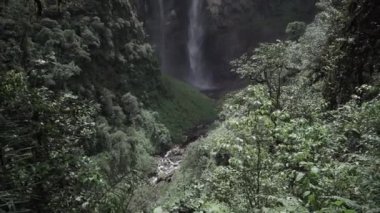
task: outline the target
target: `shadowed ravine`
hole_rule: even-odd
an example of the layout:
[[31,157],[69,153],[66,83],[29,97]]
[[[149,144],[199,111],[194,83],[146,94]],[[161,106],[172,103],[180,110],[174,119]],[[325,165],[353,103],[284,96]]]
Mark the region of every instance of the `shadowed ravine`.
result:
[[370,0],[343,1],[333,0],[71,0],[0,0],[0,213],[33,212],[153,213],[332,212],[380,212],[380,34],[380,1]]

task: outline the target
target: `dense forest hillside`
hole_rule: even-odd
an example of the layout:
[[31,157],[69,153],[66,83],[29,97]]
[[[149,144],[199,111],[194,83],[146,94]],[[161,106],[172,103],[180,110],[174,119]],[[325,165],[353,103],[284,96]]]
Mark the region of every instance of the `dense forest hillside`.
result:
[[262,44],[252,52],[247,53],[232,63],[235,72],[251,81],[251,85],[228,96],[224,102],[220,115],[220,122],[208,135],[190,147],[181,168],[163,197],[157,202],[155,212],[380,212],[380,189],[379,162],[380,150],[379,125],[380,119],[379,72],[379,55],[380,3],[373,1],[336,1],[322,0],[317,3],[319,11],[314,21],[304,29],[297,21],[288,25],[289,40]]
[[[320,0],[316,1],[210,0],[195,4],[199,0],[183,1],[159,0],[155,2],[148,0],[2,0],[0,4],[0,212],[117,212],[152,212],[156,213],[225,212],[380,212],[380,2],[373,0]],[[224,80],[219,83],[224,88],[233,89],[229,82],[231,76],[240,76],[247,85],[222,97],[220,88],[202,93],[187,83],[174,79],[187,71],[188,61],[178,60],[194,53],[191,38],[196,44],[195,56],[202,56],[209,69],[201,70]],[[163,61],[162,48],[170,52],[181,52],[187,42],[188,53],[167,55],[167,61]],[[165,40],[153,36],[156,29],[164,30]],[[153,27],[154,19],[161,15],[166,21]],[[201,42],[197,33],[205,34]],[[176,71],[172,76],[164,74]],[[254,38],[255,29],[260,29]],[[157,6],[161,11],[157,17]]]
[[21,212],[84,212],[101,212],[126,211],[131,196],[141,183],[145,183],[155,171],[154,155],[162,153],[176,143],[184,143],[183,134],[194,126],[212,120],[216,116],[213,101],[192,88],[169,77],[162,77],[151,46],[147,41],[142,22],[138,20],[134,3],[128,0],[116,1],[52,1],[37,0],[33,1],[15,0],[0,2],[0,79],[0,127],[1,154],[0,181],[0,211]]

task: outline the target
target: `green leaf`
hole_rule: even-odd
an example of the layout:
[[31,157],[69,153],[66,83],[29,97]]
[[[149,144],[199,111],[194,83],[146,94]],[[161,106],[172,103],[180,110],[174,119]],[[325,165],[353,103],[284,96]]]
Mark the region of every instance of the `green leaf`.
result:
[[314,167],[311,168],[311,173],[316,174],[318,174],[320,170],[318,169],[320,168],[318,168],[314,166]]
[[334,205],[339,206],[341,206],[345,203],[343,201],[339,200],[338,200],[334,202]]
[[164,212],[162,208],[163,207],[158,207],[154,209],[153,213],[164,213]]
[[303,193],[303,196],[304,198],[310,195],[312,193],[309,191],[307,191]]
[[298,172],[296,178],[296,180],[294,181],[298,182],[302,180],[305,175],[304,173],[300,172]]

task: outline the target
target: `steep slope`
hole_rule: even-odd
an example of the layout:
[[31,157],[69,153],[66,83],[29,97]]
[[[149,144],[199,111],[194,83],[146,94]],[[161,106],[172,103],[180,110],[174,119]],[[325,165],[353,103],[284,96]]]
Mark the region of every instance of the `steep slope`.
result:
[[[334,31],[335,35],[330,38],[329,45],[324,58],[324,66],[322,70],[324,74],[328,77],[328,82],[325,88],[325,95],[332,107],[336,107],[347,102],[351,98],[351,94],[355,91],[355,88],[363,84],[370,83],[377,83],[379,79],[380,65],[379,51],[380,43],[380,3],[375,1],[361,1],[356,3],[352,3],[345,14],[341,19],[346,19],[342,24],[338,24]],[[334,58],[338,62],[334,62],[338,67],[331,67],[331,59]],[[374,94],[369,97],[365,97],[370,99]]]
[[[156,205],[155,212],[377,212],[380,201],[380,177],[378,171],[380,163],[380,132],[379,125],[380,101],[378,72],[376,70],[379,54],[369,45],[377,35],[370,33],[378,28],[366,29],[371,24],[378,25],[375,1],[360,1],[348,2],[321,0],[317,4],[321,10],[314,21],[307,28],[304,35],[296,41],[278,41],[274,43],[261,44],[255,51],[247,53],[233,63],[235,72],[251,80],[251,85],[229,96],[224,103],[220,116],[221,121],[209,134],[188,148],[187,155],[171,184],[163,193]],[[337,96],[324,95],[324,89],[332,84],[332,79],[346,79],[347,81],[338,81],[334,88]],[[331,110],[330,100],[345,100],[340,97],[346,97],[347,102],[334,102],[339,104],[336,109]],[[361,82],[357,73],[360,69],[364,75],[368,70],[367,80]],[[358,35],[350,44],[345,37],[353,35]],[[349,28],[362,20],[361,25],[354,28]],[[369,70],[362,69],[363,63],[369,66]],[[354,53],[357,47],[361,50]],[[348,70],[340,68],[348,66]]]
[[[87,1],[66,2],[58,4],[54,1],[43,2],[41,11],[33,12],[39,10],[34,2],[22,3],[18,1],[13,1],[8,3],[2,13],[6,18],[2,19],[2,61],[2,69],[11,69],[17,66],[30,70],[48,66],[50,62],[64,66],[79,67],[81,71],[72,80],[81,81],[81,92],[86,93],[94,87],[107,87],[113,90],[117,88],[132,91],[141,97],[140,91],[156,90],[159,85],[159,75],[152,49],[145,39],[145,34],[142,27],[142,23],[138,20],[132,4],[128,1],[101,1],[97,2]],[[63,88],[60,83],[58,77],[51,74],[53,79],[47,79],[48,83],[43,81],[44,85],[57,88]],[[11,52],[10,45],[13,38],[13,49],[18,51]],[[24,57],[18,57],[18,52]]]
[[[142,23],[138,20],[134,3],[128,0],[71,1],[38,0],[30,1],[0,1],[0,159],[0,211],[65,212],[126,212],[134,192],[155,173],[155,160],[153,156],[161,153],[171,146],[173,141],[180,143],[184,131],[215,116],[212,101],[186,85],[170,86],[180,84],[173,80],[163,82],[153,50],[147,42]],[[169,130],[180,132],[174,137],[161,121],[173,120],[173,116],[183,116],[182,112],[187,110],[195,116],[191,122]],[[203,105],[181,105],[176,114],[164,113],[158,114],[151,109],[158,109],[166,112],[177,104],[178,98],[192,93],[190,102],[202,101]],[[157,107],[157,101],[166,101],[174,106]],[[205,111],[208,117],[204,119]]]

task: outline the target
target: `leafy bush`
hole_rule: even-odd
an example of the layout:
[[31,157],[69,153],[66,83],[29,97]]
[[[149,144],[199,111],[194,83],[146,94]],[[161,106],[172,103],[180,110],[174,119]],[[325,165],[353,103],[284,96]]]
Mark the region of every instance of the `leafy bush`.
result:
[[254,50],[254,54],[252,56],[246,55],[242,56],[240,59],[233,62],[232,63],[235,68],[234,71],[239,74],[243,77],[249,78],[252,82],[264,82],[267,87],[269,93],[274,105],[277,109],[281,108],[280,100],[282,88],[281,88],[284,84],[284,78],[288,71],[287,65],[288,63],[286,56],[288,43],[278,41],[277,43],[269,44],[261,44],[260,47]]
[[298,40],[304,33],[306,29],[306,23],[297,21],[296,22],[292,22],[287,25],[286,32],[288,36],[288,39],[293,40]]
[[[251,211],[255,209],[262,211],[297,211],[301,212],[316,211],[373,211],[379,201],[379,193],[377,189],[380,182],[379,176],[375,172],[379,162],[379,153],[378,116],[374,116],[379,110],[380,99],[360,105],[352,103],[336,111],[310,110],[307,115],[299,116],[292,107],[282,111],[271,111],[271,102],[267,93],[258,92],[266,88],[259,86],[251,86],[227,100],[222,113],[224,118],[223,123],[198,144],[206,153],[206,162],[193,159],[193,154],[189,153],[178,176],[175,180],[175,187],[167,192],[176,194],[176,200],[167,198],[163,207],[174,210],[178,205],[190,207],[195,210],[202,210],[201,205],[197,204],[210,201],[223,203],[231,208],[233,212]],[[308,103],[319,104],[318,99],[310,99]],[[257,101],[263,104],[251,104]]]
[[35,211],[46,211],[50,209],[60,209],[70,211],[79,210],[82,202],[76,200],[76,196],[86,190],[85,184],[86,180],[96,174],[97,170],[87,171],[91,167],[89,161],[85,158],[84,149],[90,143],[94,133],[93,115],[97,112],[87,103],[78,101],[78,97],[68,93],[61,93],[55,94],[46,88],[34,89],[29,86],[23,73],[10,70],[1,76],[0,94],[2,98],[0,104],[4,121],[5,128],[1,128],[0,134],[3,163],[1,167],[2,172],[0,176],[3,183],[0,187],[2,209],[6,211],[18,211],[22,209],[27,209]]
[[184,135],[192,128],[198,125],[212,122],[217,116],[216,107],[214,101],[209,98],[190,86],[184,83],[166,76],[163,76],[162,80],[165,87],[163,91],[155,97],[157,99],[152,99],[150,105],[153,110],[158,112],[158,120],[168,128],[172,136],[173,142],[178,144],[185,142]]
[[[163,210],[174,211],[204,211],[204,203],[216,203],[228,207],[229,212],[377,212],[380,201],[379,191],[380,179],[377,171],[379,167],[379,124],[380,102],[378,84],[373,78],[375,84],[358,86],[350,101],[334,110],[328,110],[328,101],[323,98],[323,86],[326,82],[321,76],[321,70],[317,67],[326,66],[332,76],[339,78],[340,54],[345,57],[345,52],[338,47],[348,41],[335,38],[333,27],[339,28],[344,26],[343,12],[348,2],[321,0],[318,5],[323,9],[312,24],[307,27],[304,35],[295,42],[279,42],[272,44],[264,44],[254,51],[252,56],[247,54],[234,62],[234,71],[251,80],[252,85],[238,92],[231,94],[225,101],[220,114],[221,123],[204,138],[190,148],[180,170],[176,175],[172,185],[158,204]],[[333,37],[335,47],[327,47],[328,42]],[[328,59],[322,55],[327,48]],[[322,64],[322,59],[327,60],[328,64]]]

